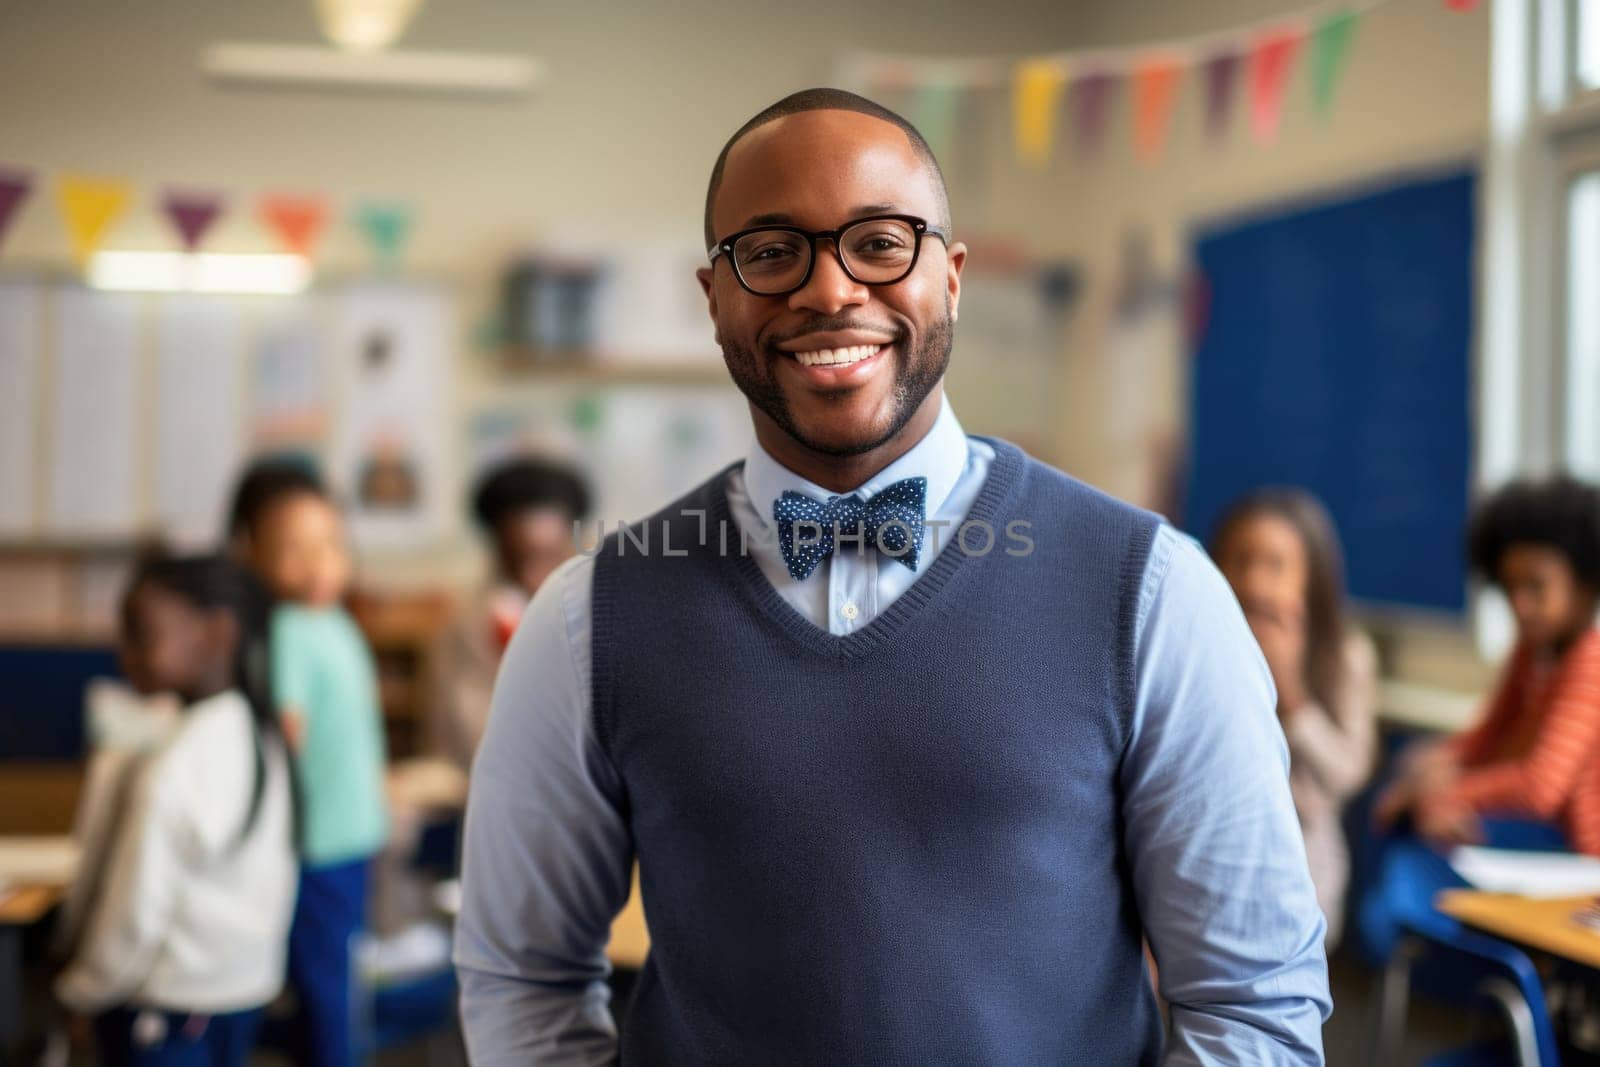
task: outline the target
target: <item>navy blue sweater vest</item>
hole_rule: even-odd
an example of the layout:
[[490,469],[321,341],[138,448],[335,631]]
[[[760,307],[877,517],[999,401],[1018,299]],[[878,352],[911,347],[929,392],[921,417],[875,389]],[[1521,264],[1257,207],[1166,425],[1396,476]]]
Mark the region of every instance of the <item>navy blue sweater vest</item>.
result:
[[[1098,493],[1002,441],[988,438],[997,456],[966,521],[987,524],[995,543],[985,555],[983,527],[970,527],[963,546],[946,529],[941,551],[915,583],[867,626],[841,637],[818,628],[785,603],[741,545],[723,490],[726,470],[650,518],[626,540],[613,533],[597,552],[593,593],[593,679],[596,734],[623,781],[653,945],[620,1036],[624,1064],[1123,1064],[1155,1062],[1163,1039],[1140,948],[1140,925],[1121,837],[1118,772],[1131,729],[1134,613],[1157,518]],[[1032,550],[1006,531],[1022,519]]]

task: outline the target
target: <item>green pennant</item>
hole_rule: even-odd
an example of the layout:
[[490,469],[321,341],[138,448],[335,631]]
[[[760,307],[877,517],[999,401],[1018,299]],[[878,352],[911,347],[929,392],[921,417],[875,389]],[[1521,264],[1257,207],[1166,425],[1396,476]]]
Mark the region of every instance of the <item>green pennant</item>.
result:
[[356,214],[355,221],[364,233],[372,247],[377,264],[382,270],[393,270],[399,266],[402,250],[409,234],[412,220],[409,208],[392,204],[369,204],[361,207]]
[[1355,12],[1343,11],[1330,15],[1320,23],[1314,32],[1311,47],[1311,71],[1315,108],[1319,116],[1326,117],[1330,111],[1335,89],[1345,60],[1356,21]]
[[953,142],[958,108],[960,87],[953,82],[941,79],[927,82],[918,89],[913,107],[913,123],[938,158],[943,157]]

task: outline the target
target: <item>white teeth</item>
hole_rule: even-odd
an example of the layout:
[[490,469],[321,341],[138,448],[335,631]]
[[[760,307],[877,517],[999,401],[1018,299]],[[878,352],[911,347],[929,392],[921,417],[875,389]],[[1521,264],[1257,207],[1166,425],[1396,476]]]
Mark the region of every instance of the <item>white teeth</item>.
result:
[[848,365],[870,357],[878,353],[885,346],[875,344],[835,349],[826,349],[808,352],[799,352],[795,354],[800,363],[805,366],[828,365]]

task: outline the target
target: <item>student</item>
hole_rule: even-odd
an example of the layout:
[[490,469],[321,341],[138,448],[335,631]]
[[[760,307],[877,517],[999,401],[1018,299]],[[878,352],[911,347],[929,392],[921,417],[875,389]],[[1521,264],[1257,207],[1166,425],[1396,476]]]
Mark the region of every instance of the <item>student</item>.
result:
[[351,1063],[361,1052],[356,1025],[361,1010],[353,1000],[353,940],[366,926],[370,859],[383,848],[388,822],[384,791],[385,748],[374,663],[362,635],[341,605],[351,572],[339,513],[318,479],[302,467],[269,460],[254,467],[239,484],[231,521],[231,541],[265,580],[278,601],[272,619],[272,679],[286,733],[297,754],[305,813],[299,898],[289,941],[289,976],[300,1000],[297,1064],[332,1065]]
[[1325,942],[1331,951],[1340,939],[1349,857],[1340,820],[1345,802],[1368,780],[1375,753],[1376,656],[1369,639],[1344,623],[1341,554],[1334,525],[1316,498],[1293,488],[1267,488],[1252,492],[1232,505],[1218,525],[1212,541],[1211,553],[1237,596],[1273,676],[1278,699],[1277,711],[1290,751],[1290,782],[1319,902],[1329,923]]
[[283,983],[285,946],[296,891],[295,818],[290,759],[270,696],[266,655],[269,609],[268,595],[242,566],[221,556],[152,559],[139,566],[124,600],[121,651],[127,677],[142,693],[174,693],[184,704],[175,733],[131,773],[127,801],[117,807],[102,884],[94,888],[77,945],[55,986],[58,998],[73,1012],[91,1015],[103,1064],[201,1063],[218,1066],[244,1064],[265,1007]]
[[1600,857],[1600,632],[1593,626],[1600,595],[1600,491],[1565,476],[1545,481],[1520,481],[1507,486],[1484,503],[1473,522],[1469,543],[1472,566],[1504,591],[1517,625],[1517,642],[1479,724],[1460,735],[1418,746],[1402,756],[1396,776],[1376,802],[1374,816],[1379,828],[1410,828],[1416,835],[1392,841],[1384,856],[1379,882],[1362,906],[1363,937],[1374,956],[1385,957],[1402,923],[1450,922],[1431,908],[1435,890],[1463,883],[1433,850],[1470,842],[1517,848],[1568,848]]
[[505,647],[527,603],[548,575],[575,552],[574,522],[588,516],[589,490],[575,469],[537,458],[519,458],[497,465],[482,478],[473,494],[473,512],[482,530],[492,540],[495,571],[489,586],[454,620],[441,639],[435,661],[438,684],[434,728],[436,748],[465,771],[469,769],[488,716],[495,676]]

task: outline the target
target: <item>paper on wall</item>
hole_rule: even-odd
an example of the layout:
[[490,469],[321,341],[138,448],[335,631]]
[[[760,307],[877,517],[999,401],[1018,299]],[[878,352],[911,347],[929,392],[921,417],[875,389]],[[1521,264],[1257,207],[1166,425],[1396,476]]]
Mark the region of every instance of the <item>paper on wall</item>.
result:
[[140,443],[138,430],[140,339],[140,302],[130,294],[100,292],[78,287],[60,287],[54,291],[52,315],[55,350],[51,411],[47,520],[50,533],[69,536],[114,537],[133,535],[138,525],[137,478]]
[[36,463],[37,404],[43,303],[41,290],[33,283],[0,282],[0,536],[21,536],[31,532],[35,521],[34,479]]
[[162,301],[157,327],[156,511],[164,531],[172,541],[198,548],[215,541],[223,522],[226,499],[241,459],[240,398],[242,329],[236,304],[220,298],[174,295]]

